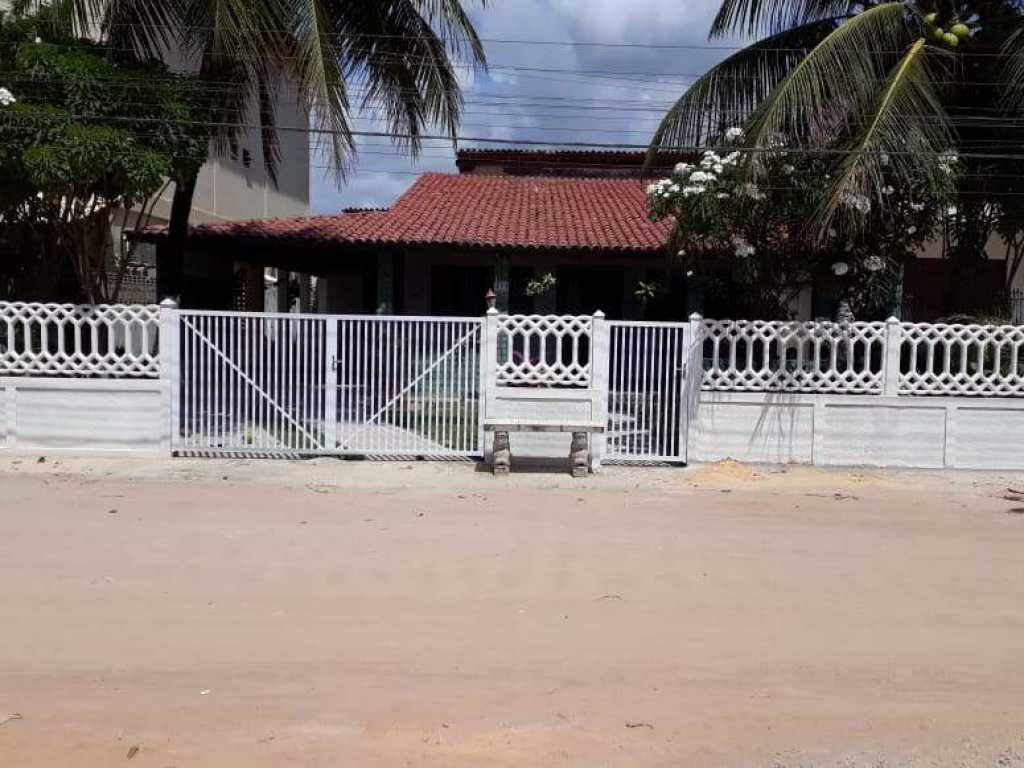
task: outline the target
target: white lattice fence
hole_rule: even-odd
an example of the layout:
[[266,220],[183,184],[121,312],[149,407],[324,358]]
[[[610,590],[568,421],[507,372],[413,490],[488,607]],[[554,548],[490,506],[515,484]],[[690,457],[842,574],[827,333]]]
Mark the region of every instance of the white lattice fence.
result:
[[789,391],[881,394],[883,387],[883,376],[886,324],[881,322],[844,324],[765,321],[708,321],[703,322],[703,388],[707,390],[730,391]]
[[1024,326],[988,326],[929,324],[903,324],[899,384],[899,394],[913,395],[1024,396]]
[[31,375],[93,377],[155,378],[159,376],[159,307],[152,305],[82,305],[0,302],[0,375]]
[[590,348],[592,329],[592,317],[583,316],[500,315],[498,319],[497,362],[496,384],[502,385],[589,386],[591,381]]

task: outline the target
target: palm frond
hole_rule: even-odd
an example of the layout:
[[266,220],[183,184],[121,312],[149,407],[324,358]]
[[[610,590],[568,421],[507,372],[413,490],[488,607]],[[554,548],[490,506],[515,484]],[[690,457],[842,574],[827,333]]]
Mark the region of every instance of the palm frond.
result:
[[916,14],[900,2],[887,2],[852,17],[828,35],[790,71],[753,114],[746,130],[748,146],[755,150],[769,146],[783,136],[788,143],[820,143],[848,134],[859,118],[873,103],[892,66],[918,35]]
[[50,17],[62,33],[88,38],[98,31],[106,43],[123,53],[130,52],[139,60],[157,60],[166,55],[179,38],[182,4],[181,0],[57,0],[52,0]]
[[338,33],[337,9],[334,4],[323,0],[291,0],[289,7],[292,15],[293,43],[292,59],[288,70],[297,85],[300,104],[310,110],[311,119],[318,131],[318,148],[328,147],[338,173],[343,175],[355,146],[349,119],[350,104],[341,55],[334,42],[333,35]]
[[857,8],[870,7],[873,3],[854,0],[723,0],[712,24],[710,37],[714,38],[737,34],[748,36],[773,35],[795,27],[830,18],[851,15]]
[[944,56],[943,52],[928,47],[923,38],[915,42],[892,70],[874,105],[869,118],[865,120],[834,175],[835,179],[824,203],[821,218],[823,226],[838,218],[849,228],[861,226],[866,219],[849,204],[860,199],[882,204],[886,185],[893,179],[918,188],[927,193],[939,193],[949,186],[949,175],[940,167],[939,156],[953,145],[954,133],[933,81],[937,79],[935,67],[930,66],[930,58]]
[[1011,111],[1016,111],[1024,107],[1024,28],[1020,28],[1009,36],[1002,49],[1003,58],[998,75],[1004,84],[1004,105]]
[[651,142],[649,158],[660,149],[688,146],[702,146],[717,136],[726,126],[743,124],[747,118],[789,72],[820,42],[836,29],[842,18],[827,18],[767,37],[729,56],[695,82],[673,106],[662,120]]

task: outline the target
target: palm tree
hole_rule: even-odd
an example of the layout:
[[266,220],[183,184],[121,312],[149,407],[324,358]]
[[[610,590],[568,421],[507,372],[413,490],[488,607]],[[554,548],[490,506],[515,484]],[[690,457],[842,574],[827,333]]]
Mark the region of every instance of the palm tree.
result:
[[960,156],[957,190],[961,210],[972,212],[951,237],[950,250],[970,259],[984,258],[985,243],[998,224],[999,198],[1021,167],[1017,162],[1024,118],[1024,5],[1018,0],[908,0],[902,2],[861,0],[723,0],[710,32],[711,39],[737,35],[758,39],[727,58],[694,83],[665,116],[653,139],[652,148],[703,146],[715,142],[726,126],[744,124],[748,170],[757,175],[758,160],[782,135],[788,144],[834,157],[830,183],[824,191],[817,227],[855,225],[841,203],[858,195],[882,202],[883,188],[894,181],[917,185],[926,192],[947,187],[951,182],[941,155],[952,151]]
[[[432,126],[454,137],[463,104],[454,59],[466,59],[474,67],[486,66],[483,48],[461,0],[55,0],[56,16],[79,29],[97,30],[113,50],[129,51],[140,59],[163,58],[170,51],[182,53],[207,86],[210,121],[218,148],[235,144],[246,129],[246,115],[258,116],[267,168],[273,179],[280,154],[275,106],[282,78],[294,90],[299,105],[309,112],[313,126],[343,177],[356,149],[351,119],[354,107],[371,107],[383,115],[398,143],[415,153],[426,130]],[[194,163],[177,169],[167,242],[160,271],[179,275],[199,169]],[[167,292],[178,292],[176,281]]]

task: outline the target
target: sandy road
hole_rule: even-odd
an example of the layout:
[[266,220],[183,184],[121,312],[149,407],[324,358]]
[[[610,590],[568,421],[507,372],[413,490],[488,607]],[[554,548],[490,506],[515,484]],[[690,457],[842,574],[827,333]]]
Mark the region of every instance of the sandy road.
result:
[[1024,518],[1004,496],[1013,476],[752,471],[735,467],[611,472],[590,482],[539,474],[497,480],[465,466],[379,464],[80,461],[0,460],[0,723],[0,762],[6,768],[131,765],[158,768],[300,766],[1007,766],[1024,765]]

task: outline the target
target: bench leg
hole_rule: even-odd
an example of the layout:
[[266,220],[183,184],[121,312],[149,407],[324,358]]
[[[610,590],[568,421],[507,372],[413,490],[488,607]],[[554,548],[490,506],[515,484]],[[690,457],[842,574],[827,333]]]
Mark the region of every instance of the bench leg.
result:
[[584,432],[573,432],[570,452],[570,460],[571,472],[573,477],[584,477],[588,475],[589,471],[589,452],[588,435]]
[[494,435],[492,470],[495,475],[506,475],[510,473],[511,454],[509,433],[504,431],[496,431]]

